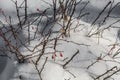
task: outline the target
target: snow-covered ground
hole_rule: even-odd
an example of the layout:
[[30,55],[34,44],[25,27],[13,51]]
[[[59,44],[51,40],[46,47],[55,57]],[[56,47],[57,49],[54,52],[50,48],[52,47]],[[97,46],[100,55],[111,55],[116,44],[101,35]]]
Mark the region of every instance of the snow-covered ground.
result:
[[[119,62],[120,56],[119,52],[120,42],[119,40],[120,36],[119,23],[114,24],[112,26],[111,24],[118,20],[118,22],[119,22],[119,18],[109,18],[104,25],[99,26],[99,22],[104,19],[105,15],[107,15],[107,10],[109,10],[109,8],[107,8],[105,12],[104,11],[101,18],[101,15],[97,23],[96,24],[91,26],[91,24],[106,5],[110,0],[84,0],[82,4],[77,6],[76,12],[74,16],[72,17],[70,31],[70,37],[68,33],[67,36],[61,35],[62,33],[61,29],[62,31],[61,25],[66,25],[67,21],[63,24],[64,20],[62,19],[58,20],[56,23],[52,23],[53,18],[52,17],[52,13],[53,15],[52,9],[50,5],[52,4],[52,0],[35,0],[37,1],[32,0],[28,0],[28,14],[34,13],[38,13],[38,8],[41,12],[43,11],[47,8],[51,8],[48,10],[47,16],[46,15],[42,16],[42,20],[43,22],[38,26],[37,22],[33,24],[31,24],[28,28],[28,24],[23,25],[23,29],[19,31],[16,33],[22,41],[23,41],[24,45],[19,42],[19,40],[14,40],[14,36],[11,37],[12,32],[6,32],[7,39],[10,40],[12,45],[18,45],[20,53],[25,56],[25,61],[21,63],[19,63],[14,54],[10,55],[10,52],[5,51],[6,50],[10,48],[5,46],[5,42],[4,42],[2,37],[0,37],[0,52],[3,53],[1,49],[5,49],[4,51],[6,54],[12,58],[8,58],[0,56],[0,80],[120,80],[120,60]],[[13,18],[13,23],[15,30],[18,25],[15,23],[19,21],[17,19],[15,7],[14,0],[0,0],[0,8],[3,12],[4,10],[5,15],[10,16]],[[79,19],[75,18],[78,14],[78,10],[81,9],[82,5],[86,4],[88,2],[86,1],[90,1],[90,2],[87,7],[82,11],[85,12],[90,12],[90,15],[83,17],[85,18]],[[10,30],[9,29],[10,25],[6,22],[5,17],[1,12],[0,14],[0,21],[4,24],[4,28],[1,24],[0,26],[2,31]],[[110,15],[115,16],[119,17],[119,4],[117,9],[116,7]],[[44,28],[48,18],[47,17],[49,17],[51,22],[47,27],[43,33],[43,35],[39,34]],[[52,33],[49,38],[46,34],[50,34],[48,30],[52,27]],[[25,0],[16,0],[18,1],[18,5],[19,5]],[[114,2],[113,6],[119,2],[119,0],[114,0]],[[44,53],[40,58],[40,59],[37,63],[38,58],[42,52]],[[26,41],[28,38],[32,39],[29,44]],[[30,15],[30,22],[34,21],[35,16],[33,19]],[[24,10],[19,13],[22,15],[24,14]],[[55,42],[57,38],[56,47],[55,46]],[[44,50],[43,46],[45,43],[45,48]],[[65,65],[67,61],[68,63],[69,64]],[[61,17],[61,14],[57,15]],[[69,62],[70,58],[72,60]],[[48,43],[46,45],[45,42],[46,42]],[[17,42],[18,41],[18,44],[16,44]],[[110,24],[111,26],[109,27]],[[76,54],[75,56],[73,55]]]

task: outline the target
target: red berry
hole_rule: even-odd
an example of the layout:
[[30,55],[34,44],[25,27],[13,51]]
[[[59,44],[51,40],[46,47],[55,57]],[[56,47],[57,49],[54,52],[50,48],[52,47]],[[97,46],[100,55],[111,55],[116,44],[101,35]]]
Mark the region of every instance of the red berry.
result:
[[60,53],[60,57],[63,57],[63,55],[61,51]]
[[34,30],[34,27],[31,28]]
[[41,11],[38,9],[37,7],[37,11]]
[[52,55],[52,59],[55,59],[55,57],[56,56]]

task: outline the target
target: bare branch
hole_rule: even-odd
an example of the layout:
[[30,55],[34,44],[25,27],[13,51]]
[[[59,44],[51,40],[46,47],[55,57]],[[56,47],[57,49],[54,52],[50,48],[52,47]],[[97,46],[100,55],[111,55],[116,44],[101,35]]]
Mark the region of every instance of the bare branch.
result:
[[63,66],[64,70],[66,67],[73,59],[79,52],[79,50],[77,50],[77,52],[66,62]]

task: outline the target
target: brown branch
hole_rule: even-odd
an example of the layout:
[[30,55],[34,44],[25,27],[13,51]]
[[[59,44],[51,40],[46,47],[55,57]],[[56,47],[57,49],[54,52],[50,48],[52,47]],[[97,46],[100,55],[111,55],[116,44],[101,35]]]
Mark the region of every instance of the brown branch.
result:
[[63,66],[64,70],[66,67],[73,59],[79,52],[79,50],[77,50],[77,52],[66,62]]
[[45,65],[47,62],[48,57],[46,57],[45,61],[40,71],[38,67],[36,64],[32,59],[32,61],[38,73],[40,80],[42,80],[42,78],[41,74],[44,69]]
[[26,23],[27,19],[28,15],[27,17],[27,0],[25,0],[25,19],[24,23]]
[[73,9],[71,8],[72,11],[71,12],[70,17],[67,24],[65,28],[65,35],[68,29],[69,33],[68,31],[70,37],[70,23],[75,12],[76,6],[76,1],[73,1],[72,5],[70,6],[73,6]]
[[61,39],[57,39],[63,41],[70,43],[74,43],[73,44],[86,46],[88,46],[86,47],[90,46],[92,45],[81,43],[82,44],[72,41]]
[[48,41],[44,41],[43,47],[41,53],[40,55],[39,53],[39,56],[36,62],[36,66],[37,65],[40,59],[44,53],[47,42]]
[[[100,79],[102,77],[115,69],[117,69],[117,66],[114,66],[114,67],[108,70],[104,73],[96,78],[96,79]],[[106,79],[108,78],[107,76]],[[105,80],[105,79],[104,78],[104,80]]]
[[92,66],[98,62],[98,60],[96,60],[96,61],[89,65],[87,68],[88,69]]
[[119,72],[120,72],[120,69],[114,72],[110,75],[104,78],[103,80],[106,80],[115,74]]
[[[107,15],[104,19],[102,24],[105,23],[106,19],[110,16],[110,14],[120,3],[119,1],[117,4],[110,9]],[[112,7],[113,2],[111,5]]]
[[56,21],[56,16],[57,12],[56,11],[56,3],[57,5],[56,1],[58,0],[53,0],[53,7],[54,11],[53,9],[54,13],[54,21]]
[[41,76],[41,74],[44,69],[46,62],[47,64],[48,57],[46,57],[45,61],[41,69],[40,74]]
[[54,45],[54,50],[56,51],[57,39],[58,38],[55,38]]
[[[87,6],[89,2],[89,1],[86,3],[85,4],[80,11],[78,17],[76,18],[80,18],[79,19],[83,16],[85,15],[81,15],[83,11],[84,11]],[[86,15],[85,12],[84,14]],[[79,0],[81,1],[83,0]]]
[[99,14],[96,19],[95,19],[91,25],[94,25],[97,20],[99,19],[102,14],[111,3],[111,1],[108,2],[108,3]]
[[69,72],[75,79],[76,77],[73,73],[68,70],[65,71]]
[[15,4],[17,13],[17,16],[19,23],[20,28],[22,29],[22,24],[20,16],[19,8],[16,0]]

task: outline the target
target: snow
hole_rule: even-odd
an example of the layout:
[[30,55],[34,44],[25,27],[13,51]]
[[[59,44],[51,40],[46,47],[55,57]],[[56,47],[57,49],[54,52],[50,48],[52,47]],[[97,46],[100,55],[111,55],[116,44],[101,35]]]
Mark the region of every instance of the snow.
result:
[[[65,80],[63,79],[64,73],[64,68],[63,70],[62,66],[59,65],[54,63],[53,61],[53,63],[51,62],[49,63],[47,63],[45,69],[43,73],[45,73],[45,75],[43,75],[43,79],[46,80]],[[54,67],[53,68],[53,66],[54,66]]]
[[[65,72],[64,76],[66,80],[70,80],[68,79],[73,80],[81,80],[79,79],[84,80],[91,80],[93,79],[89,76],[87,72],[82,69],[78,68],[80,69],[72,68],[67,68],[69,69]],[[75,75],[70,74],[73,73]],[[69,73],[69,71],[70,71],[70,72]]]
[[[42,80],[94,80],[93,77],[95,77],[99,76],[103,74],[107,71],[116,66],[117,66],[119,70],[120,65],[119,58],[119,54],[115,55],[119,49],[119,44],[118,33],[119,29],[118,28],[114,28],[104,29],[110,24],[114,22],[114,20],[112,19],[108,19],[109,22],[104,25],[102,25],[98,30],[98,25],[92,25],[91,27],[91,23],[86,22],[83,20],[72,17],[72,23],[70,33],[70,38],[67,34],[67,37],[64,36],[63,38],[58,36],[62,35],[61,34],[61,28],[60,24],[63,25],[63,20],[59,20],[57,23],[53,24],[49,24],[48,27],[51,26],[49,27],[54,26],[52,30],[53,33],[52,33],[50,37],[51,41],[48,41],[47,46],[45,50],[43,55],[38,62],[37,67],[40,70],[44,67],[43,71],[41,73]],[[16,56],[12,56],[12,59],[6,59],[7,61],[3,64],[5,64],[4,68],[2,72],[0,72],[0,79],[3,80],[41,80],[35,65],[34,63],[37,59],[43,48],[40,43],[41,42],[47,38],[43,38],[47,35],[49,28],[47,28],[43,34],[40,34],[45,25],[47,19],[45,15],[44,17],[43,15],[43,23],[38,26],[35,22],[35,24],[31,24],[28,29],[28,25],[23,25],[23,29],[20,33],[20,37],[22,41],[26,44],[25,45],[21,47],[21,44],[19,49],[22,55],[27,56],[25,62],[23,63],[19,63],[15,57]],[[35,0],[37,1],[32,0],[28,0],[28,12],[31,13],[36,13],[38,8],[42,11],[46,9],[47,8],[52,7],[47,3],[52,4],[52,0],[48,1],[42,0]],[[0,0],[0,8],[8,15],[14,16],[15,19],[16,17],[12,13],[16,14],[15,10],[15,6],[13,2],[10,0]],[[98,10],[102,10],[108,2],[109,0],[103,1],[105,0],[83,0],[86,1],[90,1],[90,5]],[[79,52],[67,66],[63,67],[63,66],[67,61],[71,59],[71,58],[79,49]],[[54,45],[55,40],[51,40],[56,38],[57,37],[59,37],[59,39],[57,41],[56,51],[52,48]],[[110,76],[116,80],[120,80],[119,73],[112,76]],[[111,70],[111,73],[109,73],[104,76],[100,77],[100,80],[103,80],[107,75],[109,76],[112,72]],[[0,14],[0,19],[6,26],[7,24],[8,23],[4,23],[4,19]],[[30,43],[26,43],[28,39],[28,38],[30,34],[30,39],[35,39],[30,41]],[[0,45],[5,47],[7,45],[3,45],[5,44],[1,40]],[[17,0],[19,5],[21,4],[23,0]],[[47,16],[48,17],[50,17],[51,21],[52,22],[51,13]],[[9,37],[11,33],[8,33],[5,35]],[[115,3],[119,2],[119,0],[115,0]],[[119,22],[118,24],[115,24],[115,26],[119,26]],[[101,32],[96,34],[97,30]],[[45,64],[46,58],[47,57],[48,58],[46,63]],[[77,28],[78,23],[80,23],[80,24]],[[23,14],[22,10],[20,14]],[[14,40],[13,36],[11,40]],[[13,41],[12,44],[16,43]],[[67,24],[66,22],[65,25]]]

